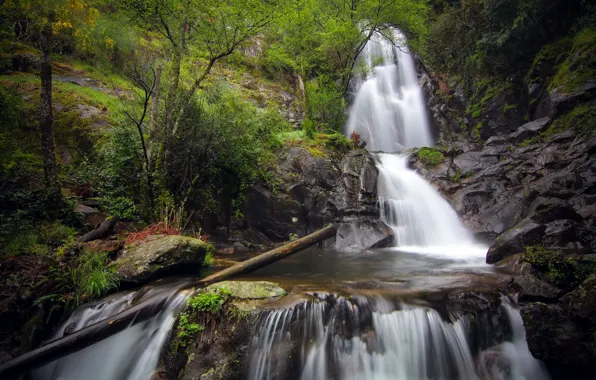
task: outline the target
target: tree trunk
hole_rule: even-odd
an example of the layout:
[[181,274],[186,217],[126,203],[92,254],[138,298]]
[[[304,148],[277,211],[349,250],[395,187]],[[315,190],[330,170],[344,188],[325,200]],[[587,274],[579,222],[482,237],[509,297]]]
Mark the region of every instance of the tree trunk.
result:
[[[167,298],[152,299],[131,308],[102,321],[96,323],[27,353],[0,365],[0,378],[14,378],[18,375],[34,369],[66,355],[82,349],[119,332],[132,325],[150,318],[162,310]],[[302,238],[225,269],[198,281],[183,286],[179,290],[197,287],[201,287],[242,274],[248,273],[262,267],[303,250],[317,243],[334,236],[337,230],[337,226],[330,225]]]
[[112,231],[119,219],[117,216],[112,216],[104,220],[97,229],[89,232],[78,239],[79,242],[87,242],[103,238],[109,235]]
[[52,29],[53,17],[49,17],[47,22],[42,31],[40,41],[40,49],[41,53],[40,58],[41,94],[40,101],[40,121],[41,141],[46,187],[55,195],[60,195],[60,185],[58,180],[57,169],[55,145],[53,129],[52,87],[52,70],[51,47],[53,30]]
[[311,234],[299,239],[240,263],[216,273],[198,281],[199,284],[206,285],[225,280],[238,275],[251,272],[283,258],[305,249],[317,243],[325,240],[335,235],[337,227],[333,225],[328,226]]

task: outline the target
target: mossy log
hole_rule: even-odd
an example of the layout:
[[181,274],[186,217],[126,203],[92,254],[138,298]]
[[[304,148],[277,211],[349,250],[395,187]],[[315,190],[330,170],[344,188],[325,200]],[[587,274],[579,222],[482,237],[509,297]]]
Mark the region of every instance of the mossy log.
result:
[[[132,325],[151,318],[161,310],[167,300],[167,298],[151,299],[111,317],[84,328],[67,336],[56,340],[4,363],[0,365],[0,378],[5,379],[17,378],[18,375],[25,373],[66,355],[80,350],[117,333]],[[195,282],[187,284],[179,289],[201,287],[231,278],[238,275],[248,273],[305,249],[311,246],[334,236],[337,230],[337,226],[330,225],[302,238],[291,242],[228,268]]]

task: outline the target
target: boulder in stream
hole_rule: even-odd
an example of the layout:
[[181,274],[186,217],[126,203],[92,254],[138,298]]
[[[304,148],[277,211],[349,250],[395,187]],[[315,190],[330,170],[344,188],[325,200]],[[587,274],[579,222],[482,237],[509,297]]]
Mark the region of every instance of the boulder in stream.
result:
[[164,275],[180,272],[189,272],[205,265],[205,258],[214,253],[214,249],[210,244],[198,239],[176,235],[165,236],[158,235],[148,237],[138,245],[127,246],[113,264],[121,281],[125,283],[140,284]]

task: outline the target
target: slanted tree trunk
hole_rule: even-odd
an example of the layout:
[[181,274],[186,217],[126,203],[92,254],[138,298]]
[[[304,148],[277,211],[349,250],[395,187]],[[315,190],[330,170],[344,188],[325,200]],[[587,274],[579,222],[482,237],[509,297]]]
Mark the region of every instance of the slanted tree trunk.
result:
[[238,275],[251,272],[283,258],[305,249],[317,243],[325,240],[334,236],[337,230],[336,225],[328,225],[328,226],[311,234],[299,239],[245,261],[239,263],[202,279],[198,283],[204,285],[208,285],[216,282],[223,281]]
[[[39,367],[51,361],[82,349],[119,332],[128,327],[152,317],[162,310],[167,298],[149,299],[149,300],[104,320],[98,322],[22,355],[0,365],[0,379],[10,379]],[[335,235],[337,227],[333,225],[328,226],[302,238],[225,269],[201,280],[182,286],[179,290],[197,287],[201,287],[239,275],[250,272],[310,247]]]
[[47,23],[44,27],[41,33],[40,46],[40,68],[41,86],[40,109],[40,120],[41,142],[46,186],[54,195],[59,196],[60,192],[60,185],[58,179],[57,171],[56,154],[53,127],[52,88],[52,70],[51,47],[53,31],[52,27],[53,17],[49,17]]

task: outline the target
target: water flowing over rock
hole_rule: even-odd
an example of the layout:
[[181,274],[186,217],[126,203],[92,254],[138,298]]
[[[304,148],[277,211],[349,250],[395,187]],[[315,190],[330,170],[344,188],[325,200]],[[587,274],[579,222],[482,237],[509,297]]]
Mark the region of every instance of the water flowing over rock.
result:
[[371,151],[397,152],[407,148],[433,145],[422,91],[418,83],[414,60],[407,47],[405,38],[402,33],[395,29],[388,29],[392,41],[379,33],[375,33],[362,52],[359,59],[366,67],[375,73],[369,79],[366,75],[359,79],[364,82],[360,84],[350,115],[346,128],[347,136],[356,131],[367,144],[367,148]]
[[[502,306],[509,321],[507,328],[512,331],[511,341],[503,341],[499,334],[502,328],[496,320],[479,318],[480,324],[466,317],[461,317],[452,322],[445,321],[438,312],[432,309],[405,305],[398,309],[384,298],[373,298],[349,300],[325,295],[322,299],[299,304],[291,308],[280,309],[264,314],[259,325],[258,335],[253,338],[249,380],[271,380],[293,378],[320,380],[331,378],[346,379],[394,379],[415,380],[438,379],[511,379],[522,378],[539,380],[549,378],[541,363],[532,358],[525,342],[525,335],[519,311],[506,299]],[[473,336],[484,337],[472,340]]]
[[[459,220],[457,214],[432,186],[416,173],[407,167],[408,157],[386,154],[402,151],[407,148],[433,145],[421,88],[418,82],[413,58],[405,47],[406,39],[399,31],[391,29],[393,41],[380,34],[375,34],[365,47],[361,60],[374,69],[374,75],[358,85],[358,90],[346,129],[346,134],[357,132],[366,143],[368,151],[385,151],[375,156],[379,173],[377,185],[381,218],[393,231],[393,245],[402,250],[430,254],[449,255],[460,258],[483,257],[487,248],[475,245],[473,237]],[[378,56],[383,58],[379,65]]]
[[33,372],[32,379],[39,380],[78,380],[83,379],[106,380],[149,380],[157,367],[161,351],[177,318],[178,313],[185,303],[188,293],[179,293],[175,290],[179,284],[172,283],[159,287],[148,286],[137,291],[115,294],[101,301],[82,306],[58,329],[54,339],[70,334],[94,323],[111,317],[133,305],[153,297],[161,297],[167,299],[165,306],[155,317],[130,327],[121,332],[93,345],[48,364]]

